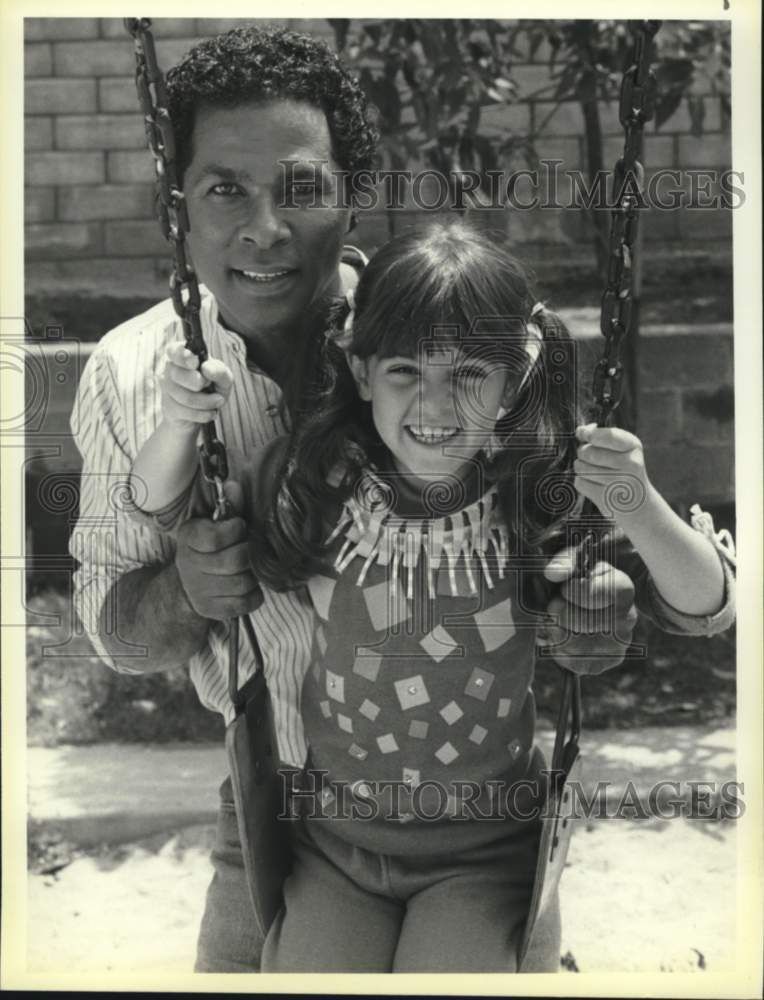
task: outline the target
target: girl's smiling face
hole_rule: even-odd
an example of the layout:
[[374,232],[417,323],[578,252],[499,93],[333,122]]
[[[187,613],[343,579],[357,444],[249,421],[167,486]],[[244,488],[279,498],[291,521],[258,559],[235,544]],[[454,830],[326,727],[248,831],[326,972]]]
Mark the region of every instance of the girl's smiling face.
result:
[[376,355],[365,360],[351,356],[350,361],[361,398],[371,403],[373,420],[378,434],[391,453],[397,469],[405,475],[424,481],[455,477],[464,479],[475,455],[485,447],[491,437],[511,376],[506,362],[481,357],[462,343],[453,345],[421,345],[418,357],[396,356],[382,358]]

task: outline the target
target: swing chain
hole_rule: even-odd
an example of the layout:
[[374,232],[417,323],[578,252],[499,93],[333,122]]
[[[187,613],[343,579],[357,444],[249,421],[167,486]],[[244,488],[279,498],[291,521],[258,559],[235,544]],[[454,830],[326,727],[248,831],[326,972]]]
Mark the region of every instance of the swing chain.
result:
[[[176,169],[176,149],[164,77],[159,67],[149,18],[124,18],[123,24],[134,40],[136,63],[136,86],[149,148],[154,160],[158,193],[157,204],[160,225],[164,238],[173,244],[174,265],[170,280],[170,291],[175,311],[182,321],[186,346],[197,358],[200,367],[208,358],[200,320],[201,299],[197,276],[186,254],[186,236],[190,229],[186,201],[178,183]],[[225,446],[217,434],[214,421],[209,421],[201,426],[200,463],[203,477],[214,490],[214,521],[224,520],[231,516],[232,509],[222,486],[229,475]],[[208,385],[204,391],[214,392],[214,386]]]
[[605,339],[604,353],[594,369],[592,391],[593,397],[592,416],[599,426],[607,426],[622,397],[623,369],[620,359],[623,340],[630,332],[633,315],[633,256],[638,224],[638,210],[644,206],[642,191],[644,172],[639,159],[644,125],[653,118],[656,92],[656,78],[650,67],[651,43],[660,26],[661,21],[647,20],[641,23],[636,39],[633,64],[624,73],[620,95],[619,118],[625,132],[624,152],[615,165],[613,180],[614,209],[612,214],[607,281],[601,304],[600,330]]
[[[623,342],[631,331],[633,318],[633,270],[639,211],[644,205],[642,190],[644,170],[638,158],[645,124],[653,118],[656,92],[656,79],[650,67],[651,43],[661,24],[659,20],[642,21],[636,38],[633,64],[625,72],[622,83],[619,110],[620,121],[625,131],[624,152],[615,165],[613,180],[614,207],[612,212],[607,279],[601,303],[600,330],[605,339],[604,353],[594,367],[590,416],[600,428],[609,425],[614,411],[621,402],[624,370],[620,358]],[[594,505],[588,498],[583,505],[579,521],[583,532],[576,556],[576,575],[585,577],[590,571],[597,542],[608,536]]]

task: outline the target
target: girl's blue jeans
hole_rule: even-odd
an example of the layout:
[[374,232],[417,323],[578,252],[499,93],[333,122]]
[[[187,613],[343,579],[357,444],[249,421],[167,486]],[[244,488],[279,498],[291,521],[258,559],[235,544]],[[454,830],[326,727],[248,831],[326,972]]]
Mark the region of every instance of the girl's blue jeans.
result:
[[[249,973],[262,971],[323,971],[516,972],[516,952],[528,903],[528,884],[514,882],[501,848],[482,849],[478,856],[450,857],[447,863],[434,866],[369,852],[339,840],[320,819],[309,824],[310,831],[299,821],[293,827],[295,866],[285,888],[285,905],[268,934],[265,948],[256,926],[244,870],[230,781],[226,779],[220,790],[221,803],[212,858],[214,873],[208,892],[199,935],[195,971]],[[560,957],[560,905],[556,899],[543,918],[522,971],[558,972]]]

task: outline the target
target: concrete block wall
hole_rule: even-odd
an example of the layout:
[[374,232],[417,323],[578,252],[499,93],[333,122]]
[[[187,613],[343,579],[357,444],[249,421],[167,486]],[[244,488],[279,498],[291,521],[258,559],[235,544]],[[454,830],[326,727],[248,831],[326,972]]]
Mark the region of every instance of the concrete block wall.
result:
[[[28,289],[43,291],[59,286],[71,290],[109,281],[127,288],[165,277],[168,254],[153,217],[153,164],[147,149],[135,91],[133,47],[119,18],[26,18],[25,27],[26,252]],[[498,106],[484,110],[485,129],[502,134],[535,132],[538,155],[563,160],[561,171],[584,168],[583,122],[579,105],[568,101],[555,111],[543,46],[532,61],[529,53],[513,67],[519,102],[508,107]],[[729,129],[723,121],[718,97],[705,95],[705,134],[700,140],[690,135],[690,121],[683,105],[659,131],[648,125],[644,157],[649,169],[729,168],[731,160]],[[504,221],[513,242],[577,247],[590,241],[589,224],[583,211],[567,208],[510,212]],[[721,243],[731,240],[730,210],[682,208],[665,211],[650,210],[643,228],[647,241],[687,241],[699,236]],[[159,60],[165,71],[199,39],[248,21],[234,19],[160,18],[153,22]],[[610,168],[622,149],[622,134],[615,104],[601,107],[606,166]],[[368,250],[387,239],[388,222],[379,209],[365,214],[355,238]],[[286,24],[333,41],[333,32],[325,19],[270,20],[264,23]],[[419,216],[411,207],[395,218],[397,229],[410,224]],[[561,186],[561,201],[568,196]]]
[[734,498],[734,412],[733,345],[731,333],[722,336],[716,327],[644,337],[641,343],[640,373],[641,383],[639,419],[641,436],[645,444],[650,474],[666,494],[690,504],[694,500],[712,503],[728,502]]
[[[733,330],[730,324],[643,327],[640,332],[638,364],[638,433],[645,447],[648,472],[655,485],[672,503],[687,506],[695,502],[712,506],[732,503],[735,495],[734,446],[734,417]],[[582,401],[588,402],[593,366],[602,353],[602,338],[590,327],[578,341],[578,367],[582,377]],[[569,325],[574,333],[581,333],[574,322]]]

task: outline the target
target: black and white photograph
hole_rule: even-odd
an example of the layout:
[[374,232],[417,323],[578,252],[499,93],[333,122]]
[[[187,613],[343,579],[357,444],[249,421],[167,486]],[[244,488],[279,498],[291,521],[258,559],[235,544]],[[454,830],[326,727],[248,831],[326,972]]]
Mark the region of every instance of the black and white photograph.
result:
[[2,365],[3,884],[0,986],[22,990],[677,996],[762,995],[762,609],[761,11],[753,0],[692,3],[491,6],[471,12],[432,4],[342,18],[289,7],[213,18],[209,6],[160,4],[155,17],[115,17],[116,7],[10,5],[1,22],[7,150],[3,155]]

